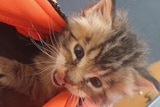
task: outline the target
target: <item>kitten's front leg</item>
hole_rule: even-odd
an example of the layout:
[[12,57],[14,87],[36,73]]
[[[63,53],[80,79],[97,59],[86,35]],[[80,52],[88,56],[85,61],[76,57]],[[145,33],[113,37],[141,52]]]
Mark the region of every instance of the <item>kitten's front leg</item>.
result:
[[6,88],[13,89],[18,92],[31,96],[37,96],[32,94],[34,93],[35,94],[39,91],[37,90],[35,89],[39,86],[35,84],[39,83],[38,82],[38,76],[34,75],[35,71],[33,68],[27,65],[25,65],[16,61],[12,60],[2,57],[0,57],[0,87],[2,88]]
[[15,83],[16,83],[15,80],[16,82],[16,77],[15,72],[17,69],[16,68],[16,64],[12,61],[6,58],[2,57],[0,57],[0,86],[5,88],[5,87],[9,88],[13,88]]

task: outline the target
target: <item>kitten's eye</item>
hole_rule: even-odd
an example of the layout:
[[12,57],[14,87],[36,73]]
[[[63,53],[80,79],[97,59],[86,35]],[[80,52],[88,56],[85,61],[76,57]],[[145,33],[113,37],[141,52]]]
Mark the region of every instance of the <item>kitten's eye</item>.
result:
[[74,52],[77,58],[80,59],[84,56],[84,51],[82,47],[80,46],[82,45],[77,44],[74,48]]
[[98,88],[102,86],[102,83],[99,78],[95,77],[91,78],[89,80],[94,87]]

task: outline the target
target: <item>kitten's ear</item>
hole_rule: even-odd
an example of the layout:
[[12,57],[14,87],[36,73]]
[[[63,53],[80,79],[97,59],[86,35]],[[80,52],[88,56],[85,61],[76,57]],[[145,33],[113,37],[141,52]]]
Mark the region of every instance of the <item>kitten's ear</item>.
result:
[[135,81],[137,88],[148,88],[153,90],[153,92],[158,93],[158,91],[152,82],[151,82],[143,77],[139,74],[136,74],[135,77]]
[[112,22],[112,17],[113,3],[114,0],[100,0],[98,3],[85,10],[84,13],[86,15],[92,16],[95,15],[99,16],[105,20],[109,22]]

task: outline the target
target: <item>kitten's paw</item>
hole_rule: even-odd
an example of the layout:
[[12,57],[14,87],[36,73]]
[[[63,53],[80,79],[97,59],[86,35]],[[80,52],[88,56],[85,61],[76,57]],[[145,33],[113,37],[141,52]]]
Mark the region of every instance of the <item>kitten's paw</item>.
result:
[[0,57],[0,87],[12,87],[15,82],[15,75],[14,74],[16,69],[16,65],[15,65],[14,61],[8,59],[3,57]]
[[5,85],[6,86],[8,79],[7,81],[7,76],[6,75],[2,73],[2,69],[0,67],[0,89],[2,86],[2,89]]

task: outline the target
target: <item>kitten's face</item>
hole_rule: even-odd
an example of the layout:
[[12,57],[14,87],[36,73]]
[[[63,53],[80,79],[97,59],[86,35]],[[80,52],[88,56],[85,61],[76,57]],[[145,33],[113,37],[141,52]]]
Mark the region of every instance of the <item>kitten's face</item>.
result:
[[137,80],[143,80],[138,74],[134,67],[142,66],[143,52],[141,45],[134,34],[130,32],[122,18],[120,19],[118,15],[114,17],[114,22],[111,16],[111,0],[102,0],[101,2],[86,10],[84,10],[82,14],[75,16],[71,17],[68,21],[68,27],[63,33],[59,43],[59,51],[56,56],[56,60],[55,69],[53,76],[53,81],[55,85],[65,87],[74,95],[88,99],[100,106],[107,106],[111,105],[120,98],[124,95],[129,95],[133,94],[133,91],[137,89],[137,83],[136,85]]

